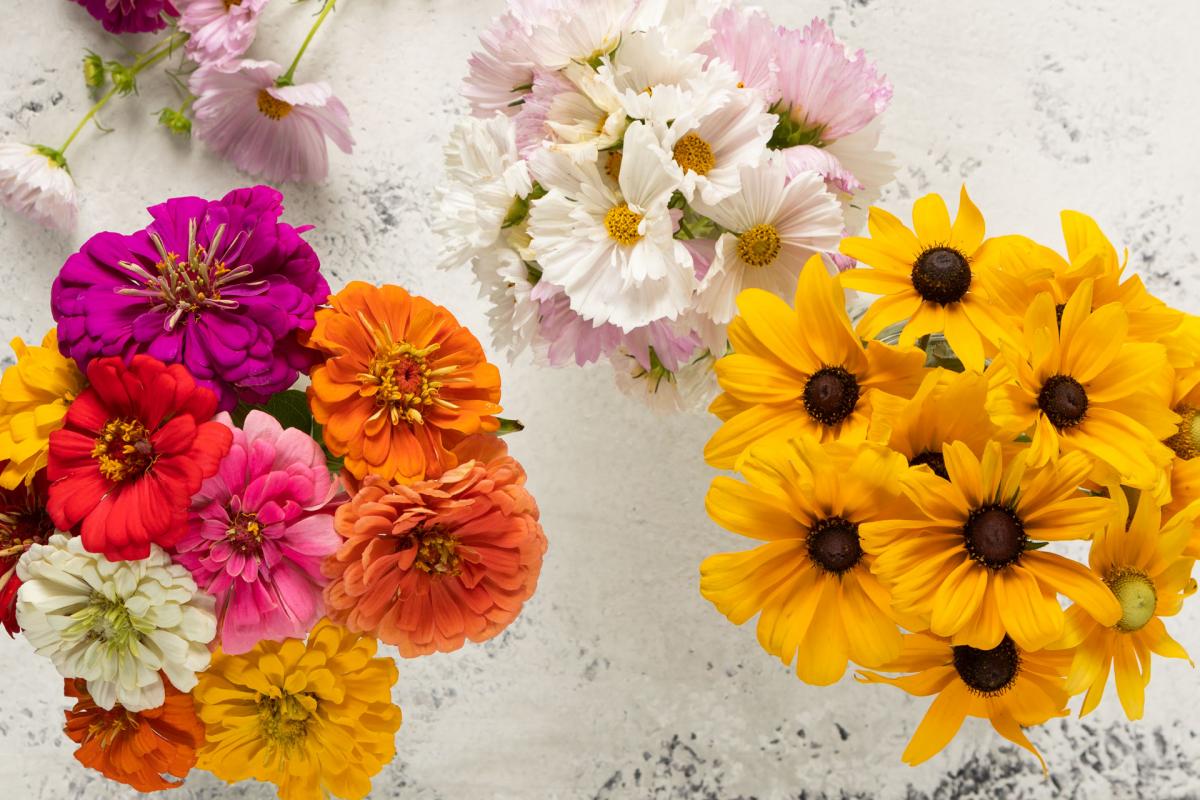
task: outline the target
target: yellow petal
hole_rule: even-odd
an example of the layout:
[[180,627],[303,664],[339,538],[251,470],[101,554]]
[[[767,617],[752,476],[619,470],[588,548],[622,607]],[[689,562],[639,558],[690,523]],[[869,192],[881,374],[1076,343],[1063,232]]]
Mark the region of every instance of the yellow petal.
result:
[[1065,624],[1063,612],[1054,593],[1043,588],[1033,573],[1018,563],[996,572],[991,582],[1000,616],[1008,633],[1021,649],[1031,651],[1040,650],[1056,640],[1062,635]]
[[1033,572],[1038,580],[1071,599],[1102,625],[1109,626],[1115,625],[1122,616],[1121,605],[1106,584],[1096,575],[1081,564],[1053,553],[1032,551],[1024,553],[1020,561],[1022,566]]
[[958,211],[949,238],[951,245],[962,253],[970,255],[982,244],[985,234],[985,221],[979,210],[970,198],[964,185],[961,189]]
[[954,680],[936,697],[914,734],[902,756],[904,762],[913,766],[922,763],[938,753],[954,738],[964,721],[970,695],[966,685],[959,680]]
[[915,201],[912,214],[916,233],[923,247],[946,246],[951,242],[951,224],[948,210],[943,199],[938,194],[928,194]]

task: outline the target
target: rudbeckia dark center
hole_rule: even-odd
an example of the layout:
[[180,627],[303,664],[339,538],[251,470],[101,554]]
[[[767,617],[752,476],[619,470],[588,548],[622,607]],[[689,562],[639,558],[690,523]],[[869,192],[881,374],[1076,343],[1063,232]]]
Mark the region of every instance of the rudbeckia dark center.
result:
[[1018,562],[1028,540],[1021,521],[1009,508],[992,504],[972,511],[964,527],[964,533],[966,548],[971,557],[984,566],[994,569],[999,569]]
[[935,474],[944,479],[949,480],[943,454],[939,452],[925,451],[910,459],[910,466],[927,465]]
[[1057,304],[1055,309],[1056,313],[1057,326],[1061,330],[1063,314],[1065,310],[1065,304]]
[[943,304],[951,304],[960,301],[970,288],[972,281],[972,275],[967,258],[954,248],[936,247],[925,251],[918,257],[911,274],[912,285],[925,301]]
[[973,691],[986,695],[998,694],[1009,688],[1017,677],[1020,667],[1020,656],[1013,641],[1007,635],[998,646],[989,650],[979,649],[967,646],[958,646],[953,648],[953,659],[955,668],[963,682]]
[[809,415],[822,424],[830,426],[838,424],[851,415],[856,407],[860,394],[860,389],[854,375],[840,367],[826,367],[813,374],[806,383],[802,400]]
[[1043,386],[1038,398],[1038,405],[1055,427],[1061,429],[1073,427],[1084,419],[1088,406],[1087,394],[1082,385],[1072,377],[1064,375],[1057,375],[1048,379]]
[[859,538],[857,525],[839,517],[832,517],[820,521],[811,528],[807,540],[808,553],[811,559],[825,571],[837,574],[843,573],[857,565],[863,556]]
[[1200,456],[1200,409],[1187,404],[1182,404],[1173,410],[1182,417],[1178,432],[1166,441],[1167,446],[1171,448],[1179,458],[1187,460]]

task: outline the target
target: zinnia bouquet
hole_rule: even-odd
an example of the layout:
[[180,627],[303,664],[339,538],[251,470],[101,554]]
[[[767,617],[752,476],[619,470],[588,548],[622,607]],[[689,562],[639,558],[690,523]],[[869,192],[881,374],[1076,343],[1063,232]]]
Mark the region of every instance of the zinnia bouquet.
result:
[[80,763],[143,792],[178,787],[195,766],[230,782],[251,778],[276,784],[283,800],[366,797],[372,777],[392,759],[402,714],[391,698],[398,671],[391,658],[377,656],[378,642],[396,645],[404,658],[448,651],[492,638],[512,623],[535,590],[547,542],[523,470],[498,437],[521,426],[500,418],[500,376],[473,335],[449,311],[398,287],[353,283],[332,295],[304,227],[284,223],[281,193],[259,185],[212,200],[177,197],[149,209],[151,223],[133,234],[99,233],[68,258],[52,288],[51,307],[57,324],[36,347],[14,339],[16,362],[0,377],[0,620],[55,665],[74,704],[65,724]]
[[610,359],[621,387],[663,410],[687,409],[715,393],[712,362],[725,353],[737,294],[748,287],[787,297],[808,257],[825,252],[832,266],[850,263],[832,254],[843,234],[861,226],[864,210],[893,175],[889,154],[879,151],[879,116],[890,103],[891,86],[862,52],[851,52],[819,18],[800,31],[774,27],[764,14],[733,3],[624,0],[563,0],[559,2],[517,2],[483,34],[463,90],[473,113],[456,124],[446,148],[446,181],[442,191],[443,266],[472,265],[484,296],[492,302],[492,332],[497,348],[515,356],[528,347],[551,366]]
[[[1200,432],[1197,428],[1200,319],[1168,308],[1148,292],[1092,219],[1073,211],[1062,212],[1065,254],[1021,236],[985,237],[984,219],[964,190],[953,222],[940,196],[923,196],[913,207],[913,228],[879,208],[870,209],[869,238],[848,238],[840,248],[861,266],[833,278],[816,257],[803,268],[792,305],[758,288],[742,292],[729,333],[733,351],[716,363],[722,394],[710,408],[723,422],[704,450],[709,465],[741,474],[714,478],[706,500],[710,517],[728,530],[761,543],[751,550],[713,555],[701,565],[701,593],[736,625],[758,616],[758,642],[811,685],[838,682],[853,661],[859,682],[890,684],[933,701],[902,758],[913,765],[932,757],[953,738],[967,716],[987,719],[1000,735],[1041,757],[1024,730],[1067,714],[1070,697],[1083,693],[1081,716],[1097,708],[1112,672],[1121,706],[1130,719],[1141,718],[1152,658],[1188,659],[1165,625],[1197,587],[1191,573],[1200,551]],[[846,288],[877,294],[855,326],[845,308]]]

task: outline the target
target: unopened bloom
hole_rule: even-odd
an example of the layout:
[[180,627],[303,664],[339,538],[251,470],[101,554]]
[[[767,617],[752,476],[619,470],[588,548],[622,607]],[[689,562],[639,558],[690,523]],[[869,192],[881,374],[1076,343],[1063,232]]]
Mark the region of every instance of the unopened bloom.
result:
[[79,202],[76,186],[67,168],[66,162],[60,153],[47,147],[4,142],[0,147],[0,204],[46,227],[65,231],[74,227],[77,218]]

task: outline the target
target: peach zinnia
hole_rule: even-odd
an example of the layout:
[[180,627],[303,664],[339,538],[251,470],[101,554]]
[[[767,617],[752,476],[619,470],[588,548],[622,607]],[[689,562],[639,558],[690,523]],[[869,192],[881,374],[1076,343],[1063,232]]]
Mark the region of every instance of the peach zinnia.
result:
[[322,425],[325,442],[334,454],[345,457],[344,468],[359,480],[370,473],[391,481],[412,482],[435,476],[457,464],[449,449],[465,435],[498,429],[500,378],[497,368],[487,362],[478,340],[445,309],[394,285],[378,287],[354,281],[330,300],[331,308],[319,310],[308,344],[324,353],[325,360],[312,369],[309,396],[314,418]]
[[332,580],[324,592],[329,616],[354,631],[366,633],[397,647],[404,658],[456,650],[468,639],[477,643],[495,636],[513,621],[535,589],[546,545],[535,501],[525,488],[525,473],[500,440],[490,436],[475,436],[463,441],[452,454],[462,463],[436,479],[405,485],[392,483],[374,475],[368,476],[352,500],[337,510],[335,528],[346,541],[337,553],[325,561],[324,571]]

